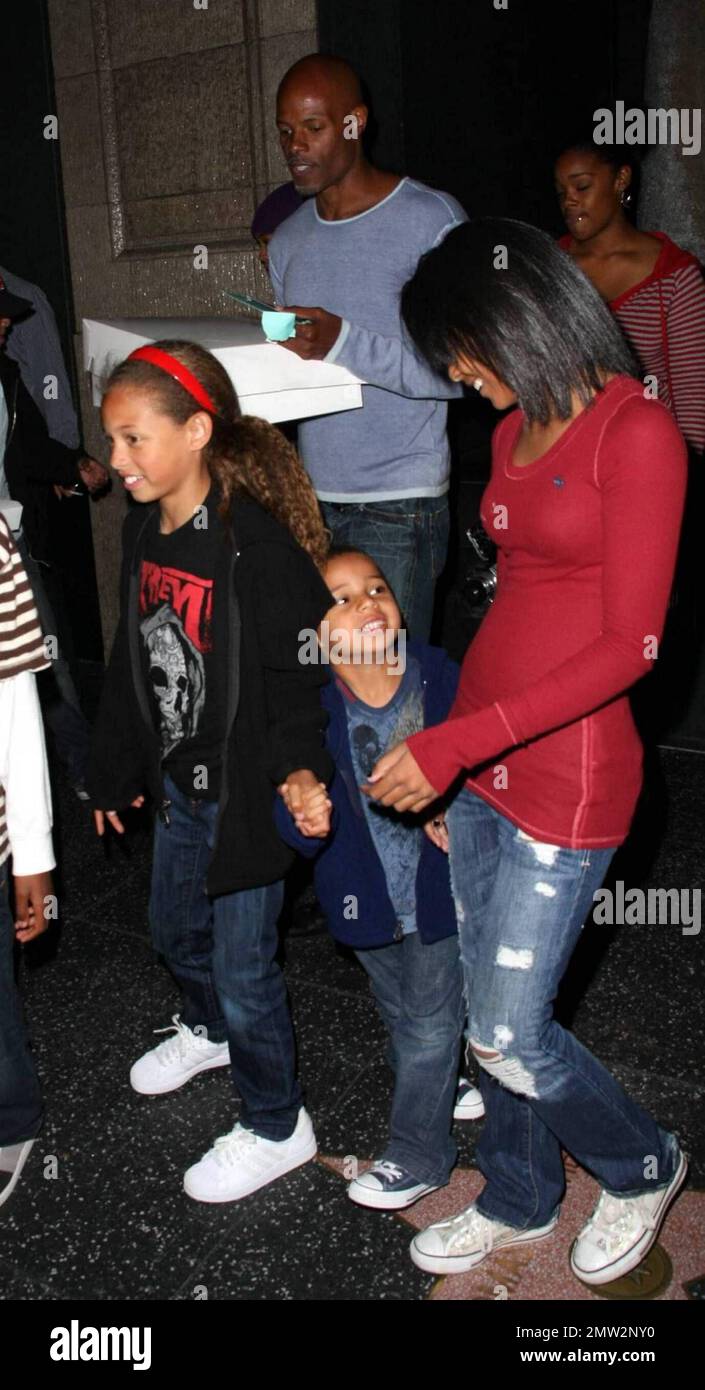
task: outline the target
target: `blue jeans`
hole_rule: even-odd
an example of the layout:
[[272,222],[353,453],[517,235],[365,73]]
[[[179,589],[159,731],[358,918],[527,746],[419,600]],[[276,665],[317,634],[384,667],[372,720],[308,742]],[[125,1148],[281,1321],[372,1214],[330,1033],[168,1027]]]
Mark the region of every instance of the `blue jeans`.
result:
[[156,820],[150,910],[151,938],[183,991],[183,1021],[193,1030],[200,1025],[212,1042],[229,1042],[233,1083],[241,1100],[240,1123],[272,1141],[287,1139],[294,1131],[302,1099],[295,1073],[295,1048],[293,1030],[284,978],[275,958],[278,948],[277,922],[283,903],[283,880],[258,888],[209,897],[206,890],[206,874],[214,842],[217,802],[187,798],[167,775],[164,782],[166,796],[171,800],[168,826]]
[[409,638],[428,642],[433,614],[435,584],[446,563],[449,532],[448,496],[438,498],[383,499],[374,503],[321,503],[322,513],[336,545],[344,544],[368,552],[380,567],[396,598]]
[[19,994],[15,983],[13,954],[14,940],[14,923],[8,899],[8,860],[0,868],[0,1147],[12,1145],[35,1137],[41,1127],[43,1111],[39,1082],[29,1046]]
[[424,945],[417,931],[406,934],[401,942],[354,952],[369,976],[376,1001],[391,1038],[390,1059],[395,1075],[390,1124],[390,1140],[381,1158],[407,1168],[419,1181],[440,1186],[447,1182],[458,1154],[451,1132],[464,1013],[462,978],[457,935]]
[[561,1145],[614,1195],[631,1196],[669,1184],[677,1165],[677,1141],[631,1100],[603,1065],[553,1018],[553,1005],[561,979],[615,850],[572,850],[538,843],[466,788],[449,809],[450,864],[469,1005],[470,1044],[479,1062],[486,1117],[477,1153],[478,1165],[487,1181],[477,1204],[482,1214],[522,1229],[548,1224],[562,1199],[565,1187]]

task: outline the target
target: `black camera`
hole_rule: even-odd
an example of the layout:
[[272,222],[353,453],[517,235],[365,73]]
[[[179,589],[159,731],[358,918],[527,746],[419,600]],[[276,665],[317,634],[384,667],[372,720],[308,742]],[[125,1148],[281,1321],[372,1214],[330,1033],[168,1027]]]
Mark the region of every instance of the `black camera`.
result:
[[462,596],[467,603],[473,616],[482,616],[490,606],[495,596],[497,584],[497,573],[496,562],[497,548],[487,535],[481,523],[479,522],[466,531],[466,535],[475,553],[476,558],[471,564],[466,574],[461,587]]

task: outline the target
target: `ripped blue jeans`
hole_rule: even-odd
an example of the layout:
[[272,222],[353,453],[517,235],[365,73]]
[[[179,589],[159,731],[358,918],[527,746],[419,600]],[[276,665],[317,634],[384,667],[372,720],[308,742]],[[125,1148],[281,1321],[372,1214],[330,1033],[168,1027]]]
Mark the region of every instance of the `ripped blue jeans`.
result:
[[473,793],[464,788],[447,813],[451,870],[469,1012],[469,1045],[478,1063],[486,1116],[477,1151],[477,1163],[487,1182],[476,1204],[485,1216],[522,1229],[547,1225],[565,1194],[562,1146],[611,1193],[627,1197],[668,1185],[677,1167],[677,1143],[622,1088],[601,1063],[553,1018],[553,1006],[562,978],[615,850],[573,850],[537,842]]

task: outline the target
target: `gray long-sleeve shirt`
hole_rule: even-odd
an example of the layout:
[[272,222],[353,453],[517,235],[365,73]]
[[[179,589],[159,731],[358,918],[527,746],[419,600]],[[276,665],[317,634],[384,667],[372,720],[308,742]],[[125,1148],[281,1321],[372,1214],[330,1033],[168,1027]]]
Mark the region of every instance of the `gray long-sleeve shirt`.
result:
[[299,441],[302,457],[321,500],[347,502],[443,495],[448,488],[449,454],[446,434],[447,398],[462,394],[462,388],[433,372],[418,355],[400,320],[400,293],[424,253],[439,243],[451,228],[467,218],[453,197],[405,177],[387,197],[362,215],[337,221],[322,220],[313,197],[279,227],[269,245],[269,268],[277,303],[323,308],[342,317],[342,329],[326,360],[346,367],[369,384],[362,387],[363,408],[300,422]]

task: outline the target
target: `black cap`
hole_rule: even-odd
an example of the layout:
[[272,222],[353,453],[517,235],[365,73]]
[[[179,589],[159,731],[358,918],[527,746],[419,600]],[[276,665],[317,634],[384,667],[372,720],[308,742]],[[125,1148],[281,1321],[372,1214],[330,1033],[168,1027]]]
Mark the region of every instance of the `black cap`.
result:
[[0,317],[15,319],[34,309],[31,301],[13,294],[7,289],[2,276],[0,276]]

